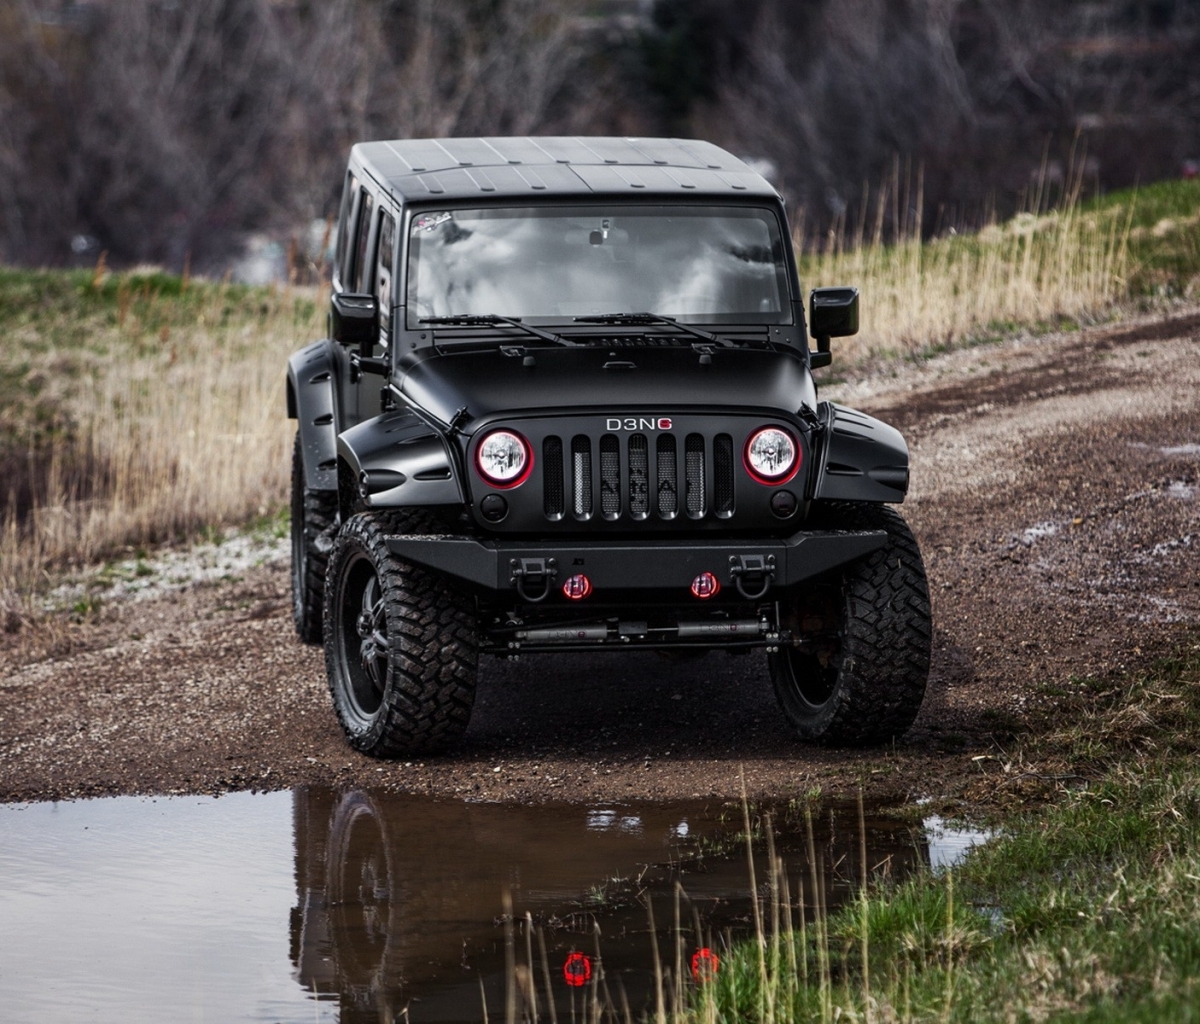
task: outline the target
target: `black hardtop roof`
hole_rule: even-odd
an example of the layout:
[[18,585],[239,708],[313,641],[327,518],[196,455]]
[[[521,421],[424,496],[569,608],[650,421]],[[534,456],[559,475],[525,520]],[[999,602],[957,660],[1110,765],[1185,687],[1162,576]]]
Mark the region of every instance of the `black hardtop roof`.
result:
[[720,197],[732,199],[743,197],[778,199],[776,189],[738,158],[711,143],[697,140],[601,137],[494,137],[395,140],[359,143],[352,148],[351,161],[402,202],[511,199],[536,200],[551,196],[614,196],[636,200],[649,195],[659,198]]

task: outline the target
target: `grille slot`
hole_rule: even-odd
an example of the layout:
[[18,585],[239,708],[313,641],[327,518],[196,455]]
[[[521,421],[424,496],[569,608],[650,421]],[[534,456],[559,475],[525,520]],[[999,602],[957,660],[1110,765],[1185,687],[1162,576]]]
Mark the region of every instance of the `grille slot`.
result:
[[665,519],[674,518],[678,511],[678,475],[676,438],[670,434],[659,434],[656,448],[657,462],[657,507],[659,516]]
[[572,482],[573,502],[572,511],[577,518],[586,519],[591,517],[593,508],[592,451],[590,438],[585,435],[576,435],[572,440],[571,450],[572,456]]
[[735,487],[732,437],[728,434],[719,434],[714,438],[713,456],[714,513],[722,518],[733,513]]
[[620,443],[616,435],[606,434],[600,439],[600,495],[601,513],[604,518],[612,520],[619,518],[621,510],[620,467]]
[[705,475],[705,446],[703,434],[693,433],[687,436],[685,443],[685,485],[686,511],[690,518],[702,518],[706,510]]
[[543,449],[544,511],[547,518],[554,519],[562,518],[565,508],[563,457],[563,447],[561,437],[549,436],[544,440]]
[[649,511],[649,467],[648,444],[646,436],[642,434],[634,434],[629,438],[628,473],[629,510],[634,519],[646,519]]

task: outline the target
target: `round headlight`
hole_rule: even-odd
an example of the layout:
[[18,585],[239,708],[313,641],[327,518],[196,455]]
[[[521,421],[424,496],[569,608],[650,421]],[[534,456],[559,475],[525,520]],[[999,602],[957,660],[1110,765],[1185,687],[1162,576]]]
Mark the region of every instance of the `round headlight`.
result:
[[476,451],[476,467],[484,480],[493,486],[503,488],[516,486],[526,479],[532,467],[532,454],[526,441],[518,434],[505,430],[497,430],[487,435],[479,444]]
[[744,459],[747,470],[751,476],[761,483],[775,485],[785,482],[795,476],[800,464],[800,449],[790,433],[780,427],[765,427],[753,433],[746,444]]

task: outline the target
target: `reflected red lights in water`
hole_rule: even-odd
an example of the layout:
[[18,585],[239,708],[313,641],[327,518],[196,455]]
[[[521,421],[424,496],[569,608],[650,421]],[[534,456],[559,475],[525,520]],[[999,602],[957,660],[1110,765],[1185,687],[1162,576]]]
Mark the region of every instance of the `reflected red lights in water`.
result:
[[698,984],[702,984],[714,978],[719,968],[719,960],[717,956],[711,949],[705,947],[698,950],[692,957],[691,966],[693,977]]
[[573,952],[568,955],[563,967],[564,979],[569,986],[576,987],[582,987],[590,980],[592,973],[592,965],[590,957],[580,952]]

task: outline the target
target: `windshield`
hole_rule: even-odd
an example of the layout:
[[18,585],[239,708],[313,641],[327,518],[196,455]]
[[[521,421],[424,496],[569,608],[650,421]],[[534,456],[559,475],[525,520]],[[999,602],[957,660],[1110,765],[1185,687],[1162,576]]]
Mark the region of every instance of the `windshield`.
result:
[[427,318],[495,314],[526,319],[568,320],[577,316],[647,311],[691,322],[722,323],[790,323],[786,268],[779,222],[771,210],[732,207],[622,206],[450,210],[419,213],[411,221],[408,278],[408,321],[411,329]]

